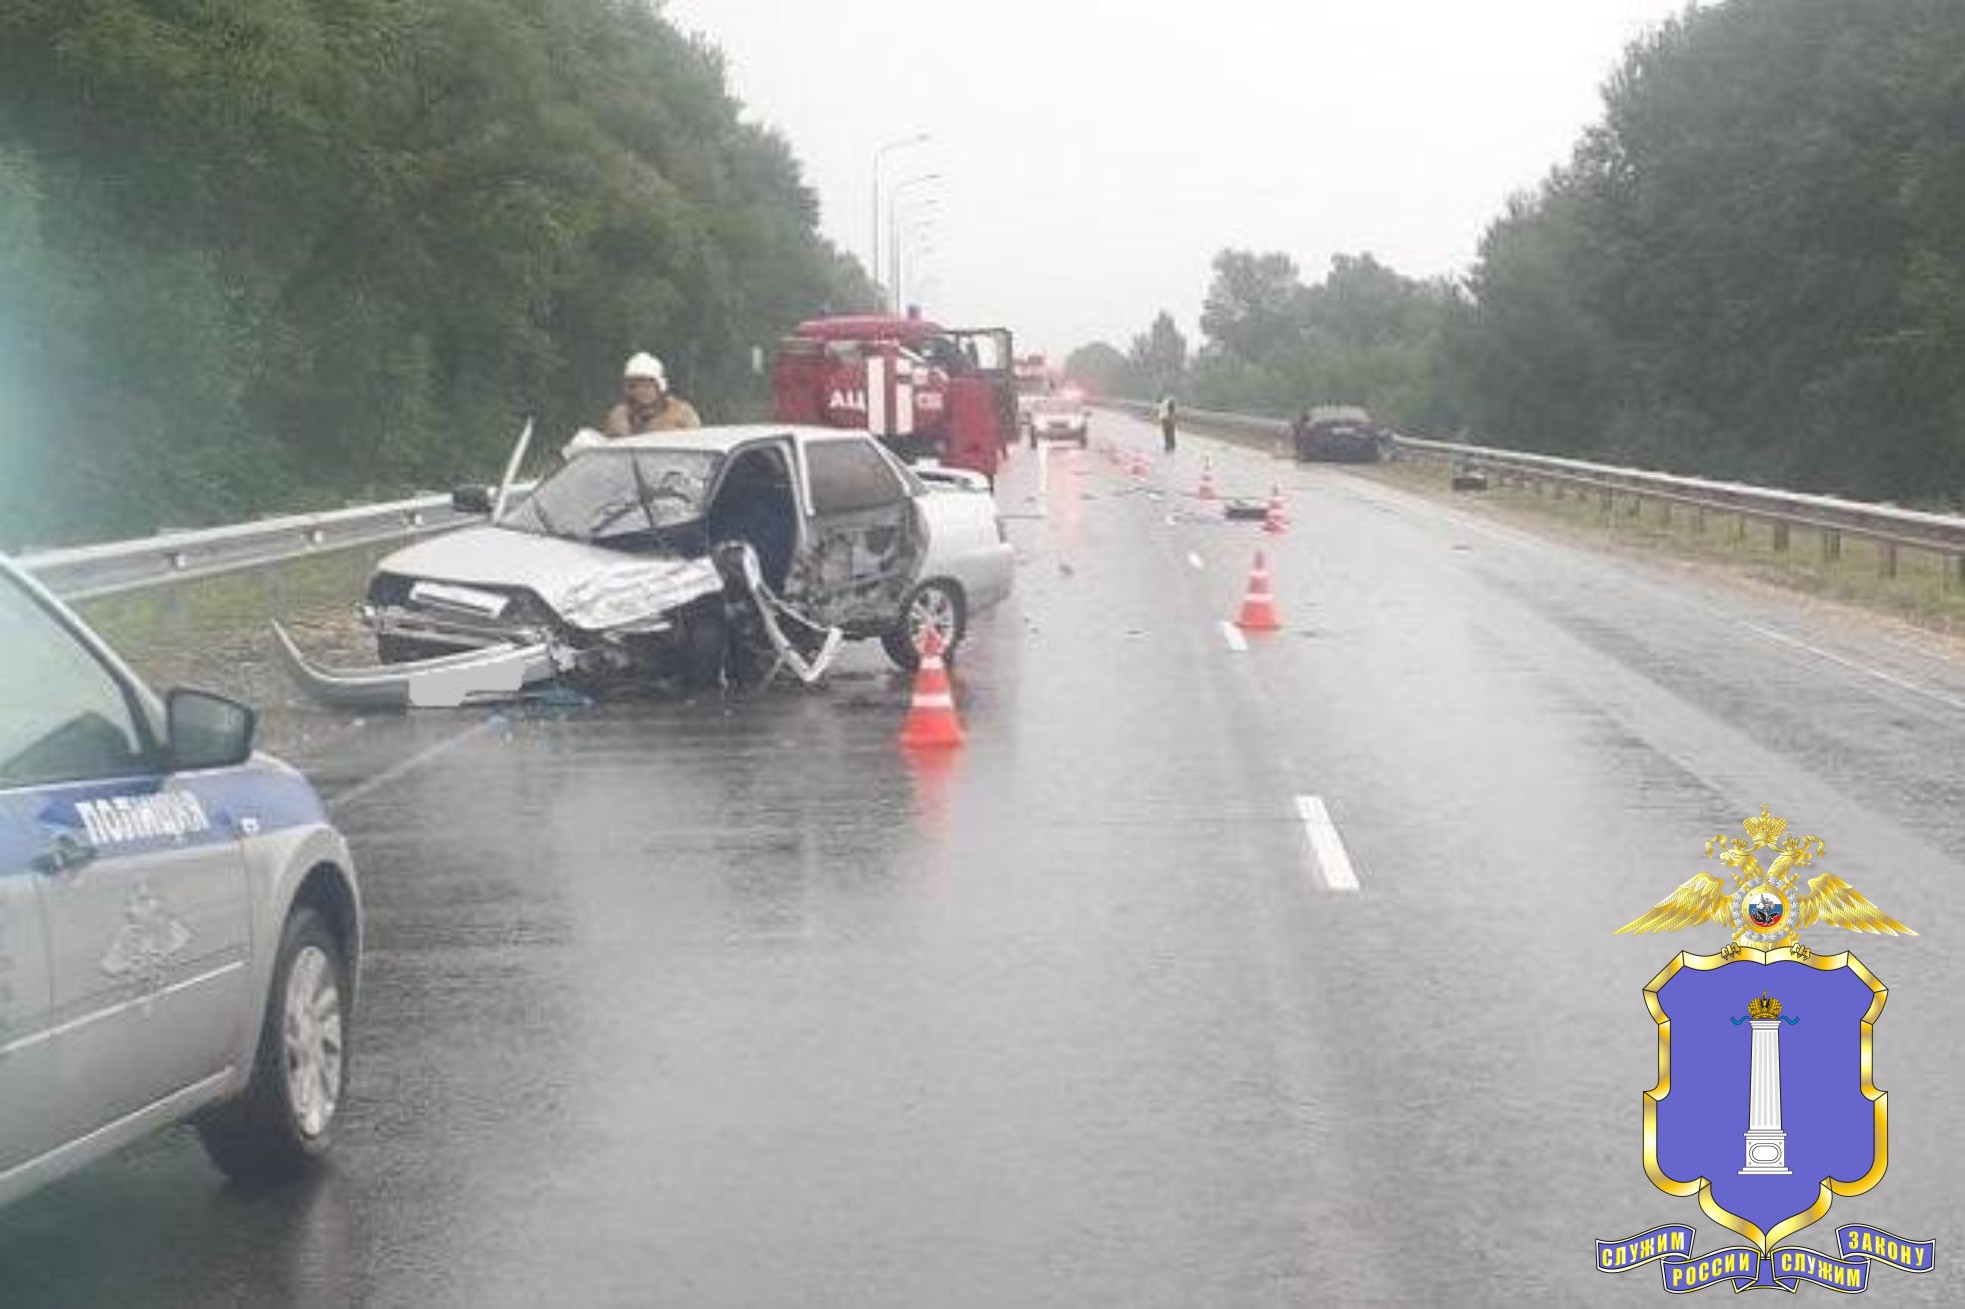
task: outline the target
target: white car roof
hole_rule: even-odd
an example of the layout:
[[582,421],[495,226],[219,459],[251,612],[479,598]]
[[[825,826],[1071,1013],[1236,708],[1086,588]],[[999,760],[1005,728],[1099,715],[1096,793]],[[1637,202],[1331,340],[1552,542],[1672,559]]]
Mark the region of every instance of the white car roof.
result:
[[690,450],[726,454],[738,447],[757,440],[791,438],[805,443],[841,439],[869,440],[871,435],[861,430],[779,424],[716,425],[648,433],[628,437],[609,439],[593,445],[588,449],[643,449]]

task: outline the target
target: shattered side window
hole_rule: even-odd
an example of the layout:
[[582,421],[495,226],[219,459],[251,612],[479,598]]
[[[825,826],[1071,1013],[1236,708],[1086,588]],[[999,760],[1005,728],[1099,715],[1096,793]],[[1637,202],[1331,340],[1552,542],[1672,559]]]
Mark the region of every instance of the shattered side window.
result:
[[887,506],[905,498],[905,487],[870,441],[857,440],[829,440],[810,443],[807,452],[814,511],[820,515],[852,513]]

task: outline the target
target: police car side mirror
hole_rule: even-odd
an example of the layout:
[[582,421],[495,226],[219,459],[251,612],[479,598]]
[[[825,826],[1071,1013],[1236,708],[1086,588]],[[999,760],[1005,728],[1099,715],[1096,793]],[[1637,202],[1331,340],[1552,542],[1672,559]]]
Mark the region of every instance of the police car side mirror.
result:
[[455,488],[450,496],[453,511],[464,514],[489,514],[492,509],[491,489],[481,485],[468,485]]
[[189,689],[174,689],[167,695],[167,730],[171,772],[231,767],[245,762],[251,754],[257,716],[243,704],[215,695]]

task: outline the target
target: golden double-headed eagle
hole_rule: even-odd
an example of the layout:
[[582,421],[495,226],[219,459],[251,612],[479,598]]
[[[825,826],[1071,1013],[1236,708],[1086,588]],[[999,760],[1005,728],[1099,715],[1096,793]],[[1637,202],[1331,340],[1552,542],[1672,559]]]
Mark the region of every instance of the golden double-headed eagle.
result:
[[[1885,914],[1841,878],[1827,871],[1808,881],[1806,895],[1798,891],[1800,872],[1825,850],[1820,837],[1786,837],[1787,820],[1771,816],[1765,804],[1759,816],[1743,822],[1746,838],[1718,835],[1707,841],[1706,854],[1734,870],[1732,889],[1719,877],[1699,872],[1644,915],[1619,929],[1617,934],[1674,931],[1715,921],[1734,932],[1729,954],[1746,945],[1765,950],[1787,948],[1799,956],[1809,952],[1796,941],[1799,930],[1821,923],[1869,933],[1916,935],[1910,928]],[[1770,866],[1763,868],[1754,852],[1765,848],[1778,851]]]

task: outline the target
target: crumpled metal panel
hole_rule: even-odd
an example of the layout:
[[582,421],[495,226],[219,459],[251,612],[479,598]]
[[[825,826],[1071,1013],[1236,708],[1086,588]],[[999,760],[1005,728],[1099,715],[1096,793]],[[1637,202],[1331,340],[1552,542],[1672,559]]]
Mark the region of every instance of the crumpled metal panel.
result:
[[604,570],[568,589],[558,600],[559,613],[571,626],[587,631],[631,629],[659,620],[694,600],[722,591],[723,582],[713,562],[707,559],[666,560],[626,563]]

